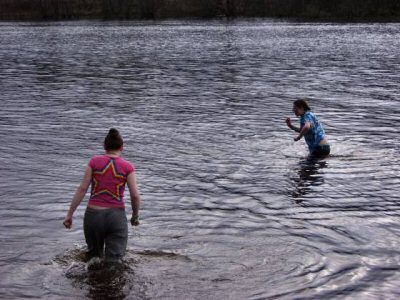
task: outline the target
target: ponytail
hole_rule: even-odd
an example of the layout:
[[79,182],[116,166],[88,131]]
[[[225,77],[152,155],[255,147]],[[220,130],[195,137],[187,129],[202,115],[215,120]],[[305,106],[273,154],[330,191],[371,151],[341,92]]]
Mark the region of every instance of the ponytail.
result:
[[119,150],[122,148],[123,144],[123,140],[118,130],[114,128],[111,128],[105,138],[104,143],[104,147],[106,151],[109,150]]

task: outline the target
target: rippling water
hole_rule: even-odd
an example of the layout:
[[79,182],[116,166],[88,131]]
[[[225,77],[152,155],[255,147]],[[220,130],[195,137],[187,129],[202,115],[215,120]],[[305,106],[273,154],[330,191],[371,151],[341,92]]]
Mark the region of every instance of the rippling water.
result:
[[[399,154],[398,129],[400,121],[400,24],[316,24],[271,22],[258,20],[227,23],[212,21],[24,23],[0,23],[0,123],[1,129],[0,184],[2,208],[0,212],[0,298],[80,299],[85,298],[150,299],[397,299],[400,294],[400,203]],[[86,270],[83,255],[85,245],[82,228],[84,204],[76,212],[74,229],[66,232],[61,223],[90,156],[102,152],[102,141],[110,126],[119,127],[125,139],[125,157],[135,163],[143,199],[140,228],[130,230],[127,259],[122,269]],[[311,106],[323,122],[332,146],[332,156],[322,161],[308,162],[305,141],[293,143],[293,133],[286,128],[284,118],[291,116],[292,100],[306,96],[312,98]]]

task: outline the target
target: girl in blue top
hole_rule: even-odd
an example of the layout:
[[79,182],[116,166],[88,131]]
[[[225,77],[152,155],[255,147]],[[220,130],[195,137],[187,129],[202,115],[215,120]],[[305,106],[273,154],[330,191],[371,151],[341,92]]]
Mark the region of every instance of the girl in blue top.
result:
[[291,129],[299,133],[297,137],[294,138],[294,141],[298,141],[304,136],[305,139],[312,157],[325,157],[329,155],[330,151],[330,147],[327,141],[325,136],[325,132],[321,124],[315,115],[311,110],[308,104],[304,99],[294,101],[293,107],[293,111],[297,117],[300,117],[300,128],[292,125],[290,117],[286,119],[287,126]]

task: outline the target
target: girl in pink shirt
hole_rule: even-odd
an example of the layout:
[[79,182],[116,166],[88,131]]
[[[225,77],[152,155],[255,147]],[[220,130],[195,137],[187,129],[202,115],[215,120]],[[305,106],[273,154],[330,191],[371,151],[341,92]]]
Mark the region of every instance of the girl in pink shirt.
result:
[[111,128],[104,141],[105,155],[93,156],[88,165],[84,177],[73,198],[68,212],[63,223],[66,228],[71,228],[73,215],[76,209],[83,199],[90,185],[91,187],[91,194],[84,218],[84,232],[87,245],[89,258],[97,257],[101,259],[104,255],[107,261],[120,261],[124,255],[126,250],[128,234],[127,221],[125,210],[124,193],[126,183],[128,186],[131,200],[132,212],[131,223],[133,227],[139,225],[139,216],[140,196],[137,185],[134,165],[121,157],[123,146],[123,140],[117,129]]

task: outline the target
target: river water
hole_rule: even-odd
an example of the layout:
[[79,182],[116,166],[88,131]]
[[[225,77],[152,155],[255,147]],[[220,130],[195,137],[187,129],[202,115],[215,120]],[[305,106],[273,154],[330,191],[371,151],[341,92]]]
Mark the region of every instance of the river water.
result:
[[[51,299],[396,299],[400,296],[400,181],[399,177],[400,71],[400,24],[353,24],[291,23],[262,20],[232,22],[206,21],[0,23],[0,153],[0,184],[2,208],[0,214],[0,297],[4,299],[42,298]],[[142,197],[141,226],[130,229],[126,262],[117,268],[87,271],[83,257],[85,249],[82,223],[87,197],[77,211],[73,229],[67,231],[61,223],[91,155],[102,153],[102,140],[110,127],[119,128],[125,140],[124,157],[135,163]],[[285,118],[292,115],[292,101],[300,97],[309,97],[311,106],[324,125],[332,148],[331,157],[315,162],[308,161],[305,141],[293,142],[294,134],[286,127]]]

